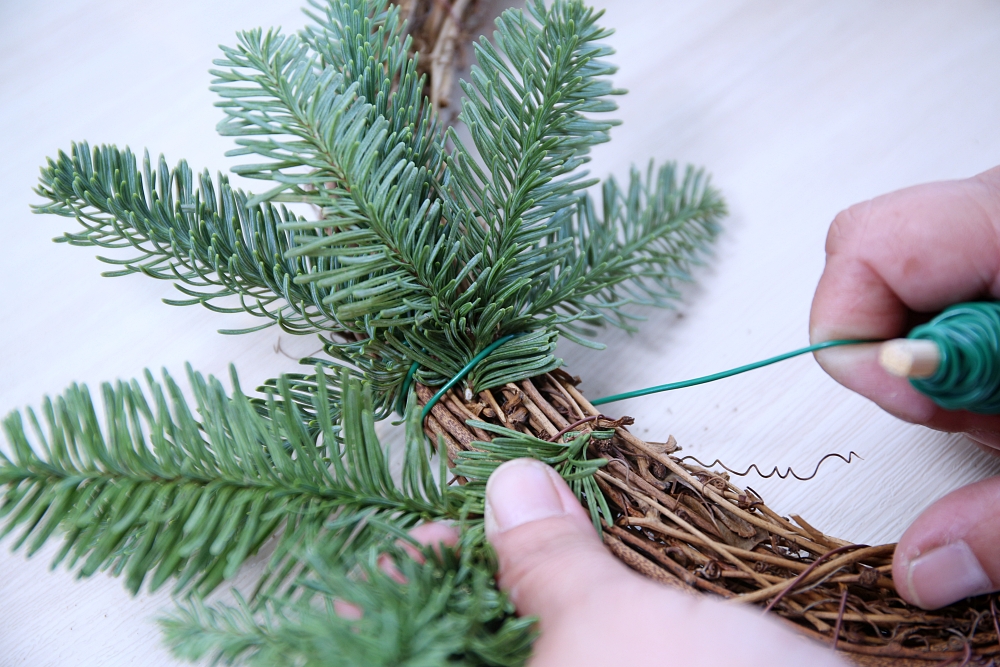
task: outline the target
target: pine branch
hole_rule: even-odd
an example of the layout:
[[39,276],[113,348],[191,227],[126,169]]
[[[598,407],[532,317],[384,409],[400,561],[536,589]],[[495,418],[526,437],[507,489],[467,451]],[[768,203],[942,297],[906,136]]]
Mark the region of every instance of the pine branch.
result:
[[[464,271],[457,266],[461,247],[457,227],[441,227],[441,203],[433,201],[435,158],[440,152],[418,96],[422,86],[394,28],[389,45],[381,29],[376,32],[378,42],[388,50],[384,63],[369,57],[364,72],[349,71],[353,83],[332,63],[319,68],[323,59],[296,37],[256,31],[240,34],[240,48],[224,48],[227,58],[216,63],[232,69],[215,71],[223,108],[231,118],[220,124],[220,133],[237,136],[241,148],[230,155],[257,153],[271,161],[235,168],[238,174],[278,181],[279,186],[259,199],[306,201],[322,206],[321,220],[286,222],[281,229],[299,232],[298,246],[287,251],[288,257],[308,256],[324,259],[328,265],[296,277],[296,283],[324,289],[324,305],[330,308],[341,325],[361,337],[377,338],[379,329],[418,325],[450,315],[463,306],[458,287],[475,262]],[[363,0],[350,4],[333,3],[328,11],[330,30],[340,29],[339,45],[366,39],[373,28],[366,19],[353,33],[335,19],[341,14],[373,8]],[[311,41],[334,52],[332,37],[313,30]],[[367,103],[364,93],[375,94],[375,103]],[[387,93],[395,75],[399,88]],[[372,92],[373,80],[386,89]],[[393,24],[398,23],[397,10],[390,12]]]
[[506,326],[530,326],[531,304],[527,297],[533,281],[560,267],[570,249],[570,241],[554,239],[572,213],[583,189],[593,184],[579,167],[586,162],[590,146],[608,140],[608,131],[617,121],[592,119],[589,114],[608,112],[617,108],[607,97],[622,92],[613,89],[607,78],[616,68],[600,60],[613,51],[599,42],[611,33],[596,24],[600,14],[576,1],[554,3],[547,11],[540,0],[528,2],[528,13],[509,9],[497,22],[496,48],[484,39],[476,47],[478,66],[472,70],[472,84],[462,84],[467,95],[460,118],[467,124],[486,170],[480,168],[469,150],[452,134],[457,146],[451,164],[451,182],[456,193],[480,221],[462,218],[470,246],[483,253],[487,266],[478,280],[483,294],[511,293],[504,301],[510,309],[504,318]]
[[[427,666],[522,665],[531,651],[534,618],[514,618],[512,606],[495,587],[491,566],[446,548],[440,553],[425,548],[422,565],[397,549],[392,552],[400,576],[390,576],[376,565],[378,554],[369,550],[359,561],[347,562],[324,550],[314,551],[308,559],[312,574],[300,584],[305,594],[295,600],[277,598],[256,612],[239,597],[235,606],[222,605],[210,606],[193,600],[162,621],[167,643],[179,657],[194,660],[210,656],[215,664],[242,664],[275,667],[377,666],[418,665]],[[353,605],[361,618],[339,616],[334,606],[334,600]]]
[[[241,34],[238,48],[226,48],[216,82],[228,119],[219,124],[221,132],[237,136],[238,154],[261,154],[268,162],[236,168],[240,174],[277,181],[276,190],[255,199],[282,198],[323,204],[322,220],[305,221],[268,207],[254,208],[222,182],[218,205],[205,177],[199,194],[185,165],[169,174],[161,161],[158,178],[147,165],[142,178],[130,153],[98,148],[92,161],[85,148],[49,164],[38,191],[53,202],[38,209],[78,217],[87,231],[63,237],[73,243],[140,249],[139,257],[110,261],[132,271],[175,280],[190,298],[172,303],[200,303],[227,312],[240,309],[216,304],[221,297],[238,297],[244,310],[267,317],[295,333],[323,330],[337,333],[325,350],[336,362],[362,370],[371,381],[378,417],[386,416],[413,361],[420,365],[419,382],[441,385],[498,336],[534,332],[509,343],[468,377],[475,391],[546,372],[561,365],[553,353],[558,333],[588,345],[578,324],[608,321],[629,328],[627,304],[664,304],[713,235],[723,207],[715,192],[693,171],[678,185],[670,168],[644,186],[634,174],[627,195],[611,180],[606,185],[603,221],[580,190],[591,183],[580,169],[592,144],[605,140],[613,121],[595,121],[589,116],[615,108],[606,96],[616,93],[605,78],[615,70],[600,59],[612,51],[599,43],[609,33],[595,24],[600,15],[572,0],[505,13],[498,23],[497,48],[483,41],[463,112],[478,151],[490,165],[489,175],[479,169],[469,150],[459,142],[448,173],[438,174],[442,151],[428,117],[397,10],[378,0],[315,2],[314,25],[295,37],[257,30]],[[300,404],[306,409],[314,378],[300,377]],[[177,206],[171,199],[169,183],[177,185]]]
[[437,173],[443,155],[436,123],[422,93],[424,82],[403,36],[398,7],[386,8],[386,0],[334,0],[311,3],[320,13],[305,12],[316,22],[296,36],[258,29],[238,34],[239,47],[221,47],[226,57],[215,61],[216,66],[212,89],[224,99],[217,104],[229,116],[217,125],[222,136],[234,136],[240,147],[226,154],[232,156],[258,154],[269,162],[237,166],[234,171],[244,176],[275,181],[280,185],[256,199],[307,202],[330,208],[322,217],[353,218],[364,215],[350,199],[359,181],[351,182],[349,158],[345,159],[343,148],[360,141],[359,159],[377,161],[386,155]]
[[320,57],[322,65],[334,67],[344,75],[346,82],[359,84],[359,95],[373,105],[373,114],[387,119],[389,123],[389,138],[387,148],[402,140],[408,147],[408,159],[418,165],[428,166],[435,173],[443,156],[437,119],[433,118],[433,110],[424,96],[425,78],[418,73],[417,62],[419,54],[412,52],[412,42],[398,6],[385,0],[308,0],[316,12],[305,10],[316,25],[307,25],[300,35]]
[[[224,176],[214,185],[206,172],[197,179],[185,161],[170,171],[162,155],[154,171],[147,152],[140,173],[136,157],[127,147],[123,152],[112,146],[101,146],[92,150],[85,144],[73,144],[70,156],[60,151],[56,160],[49,160],[36,191],[49,202],[35,207],[35,211],[76,218],[84,230],[68,233],[55,240],[73,245],[139,252],[125,259],[100,257],[101,261],[120,267],[102,275],[119,276],[140,272],[157,279],[171,280],[188,298],[166,301],[173,305],[201,304],[217,312],[247,312],[270,320],[292,333],[342,330],[332,311],[322,301],[328,293],[320,287],[295,283],[293,277],[329,266],[329,260],[286,255],[295,242],[295,232],[279,229],[280,225],[298,220],[290,212],[267,205],[249,206],[244,193],[232,189]],[[238,307],[216,303],[228,297],[238,299]]]
[[613,431],[606,430],[571,432],[567,434],[568,443],[550,442],[522,432],[476,420],[468,420],[469,426],[494,434],[490,442],[473,442],[477,451],[462,451],[457,458],[453,473],[470,480],[463,489],[470,499],[476,500],[467,504],[471,511],[481,514],[485,501],[485,487],[490,474],[504,462],[518,458],[527,457],[534,458],[554,468],[570,485],[575,494],[588,509],[596,530],[600,531],[600,520],[603,515],[605,523],[612,523],[610,511],[594,480],[594,473],[609,462],[605,459],[587,459],[587,449],[592,440],[609,440],[613,435]]
[[632,330],[629,320],[638,318],[624,309],[627,305],[665,306],[679,295],[674,287],[676,282],[690,280],[690,269],[709,253],[709,246],[719,231],[719,219],[725,215],[725,204],[702,170],[688,166],[680,179],[674,163],[667,163],[654,174],[651,163],[644,178],[637,170],[632,169],[627,190],[622,190],[613,177],[604,182],[602,215],[598,215],[589,197],[582,201],[573,220],[561,236],[573,239],[573,256],[561,272],[551,272],[548,280],[535,282],[531,297],[536,313],[555,315],[554,321],[563,334],[582,342],[571,328],[574,321],[605,322]]
[[[497,337],[521,333],[471,372],[467,383],[477,391],[547,372],[562,364],[553,354],[558,334],[591,346],[581,325],[608,322],[629,328],[628,304],[664,305],[712,236],[724,207],[696,171],[677,184],[670,168],[643,186],[634,174],[627,195],[609,180],[602,220],[581,189],[590,184],[580,169],[592,144],[605,140],[613,121],[595,121],[589,116],[615,108],[606,98],[615,92],[605,78],[615,69],[599,59],[611,52],[599,42],[609,33],[595,24],[599,14],[572,0],[506,13],[498,23],[497,48],[483,41],[464,112],[479,153],[492,164],[488,176],[459,141],[448,171],[439,170],[443,149],[427,114],[397,11],[380,0],[317,0],[316,24],[296,37],[257,30],[241,34],[239,47],[225,50],[216,86],[228,117],[219,130],[237,136],[239,154],[256,153],[268,161],[238,168],[240,174],[277,181],[277,189],[249,201],[220,181],[218,203],[211,183],[203,176],[200,194],[187,167],[139,172],[129,151],[74,149],[73,158],[62,155],[44,171],[39,192],[52,201],[38,210],[78,217],[86,231],[64,236],[70,243],[139,248],[140,256],[108,262],[175,282],[189,298],[171,303],[200,303],[224,313],[241,310],[218,302],[225,297],[297,334],[326,330],[326,359],[309,361],[358,369],[370,380],[377,418],[388,416],[412,363],[418,363],[417,381],[432,386],[443,384]],[[311,222],[250,202],[271,198],[321,203],[323,218]],[[298,375],[293,394],[307,415],[316,378]]]
[[[135,382],[103,386],[105,426],[101,424],[87,388],[74,386],[54,402],[46,399],[42,412],[45,430],[32,410],[26,414],[31,438],[20,413],[12,413],[3,424],[13,453],[0,456],[0,518],[7,518],[1,536],[22,528],[13,548],[26,544],[31,555],[61,528],[65,543],[55,562],[66,560],[84,577],[104,568],[127,577],[127,587],[135,593],[149,574],[151,590],[175,576],[178,591],[190,585],[205,593],[227,578],[279,528],[283,531],[270,563],[270,590],[277,590],[298,565],[293,553],[319,540],[342,547],[363,547],[388,530],[400,534],[421,520],[457,517],[454,500],[433,478],[418,416],[411,418],[402,486],[393,482],[385,455],[375,436],[371,398],[356,382],[345,377],[346,396],[330,395],[321,373],[314,402],[323,445],[317,445],[292,399],[288,382],[278,381],[282,404],[272,395],[266,402],[269,418],[262,417],[237,386],[230,398],[217,380],[189,372],[198,417],[191,411],[174,381],[166,373],[161,386],[147,373],[147,393]],[[345,410],[339,426],[329,405],[342,402]]]
[[[486,479],[502,462],[528,454],[555,466],[589,507],[594,518],[606,509],[592,477],[605,460],[586,460],[587,443],[601,434],[582,433],[562,445],[486,424],[473,425],[500,436],[461,457],[454,472],[469,479],[465,486],[448,486],[444,467],[435,476],[414,395],[410,397],[401,481],[391,477],[388,459],[375,433],[372,394],[347,375],[340,381],[345,393],[330,395],[325,375],[319,371],[313,405],[317,428],[309,429],[285,378],[275,382],[279,394],[267,396],[265,417],[240,390],[234,374],[231,397],[216,379],[188,371],[196,405],[192,411],[169,374],[160,385],[147,372],[145,392],[136,381],[103,386],[104,425],[86,387],[74,386],[55,401],[46,400],[41,411],[45,429],[34,412],[13,413],[3,421],[11,452],[0,456],[0,518],[6,519],[0,537],[21,528],[13,548],[26,546],[30,556],[59,531],[65,542],[53,565],[65,561],[83,577],[104,569],[126,576],[128,589],[136,593],[148,575],[152,591],[176,577],[176,590],[192,587],[205,594],[229,576],[272,535],[282,532],[260,586],[267,593],[279,592],[302,566],[296,555],[309,545],[322,544],[335,551],[352,553],[390,537],[397,538],[422,520],[464,520],[476,544],[483,545],[482,520]],[[329,406],[343,406],[340,419]]]
[[[689,168],[681,178],[671,164],[643,178],[633,170],[627,189],[608,179],[600,212],[585,191],[594,182],[583,169],[591,146],[606,140],[616,121],[597,119],[615,106],[601,17],[578,0],[529,1],[527,11],[508,10],[497,23],[496,47],[482,39],[462,111],[475,147],[439,132],[398,8],[383,0],[311,0],[313,24],[294,36],[259,29],[243,33],[213,71],[225,118],[217,129],[237,141],[233,156],[258,156],[258,163],[238,165],[235,173],[270,182],[270,190],[252,197],[192,172],[183,162],[173,171],[112,147],[75,146],[43,169],[38,210],[76,218],[84,229],[58,239],[73,244],[137,251],[107,276],[138,272],[172,281],[188,298],[169,303],[200,303],[219,312],[249,311],[293,333],[322,332],[327,357],[306,360],[316,371],[267,381],[262,399],[245,397],[233,375],[233,393],[189,370],[194,407],[170,378],[103,386],[103,422],[86,388],[75,386],[36,413],[12,414],[4,422],[10,453],[0,453],[0,537],[20,529],[15,545],[33,553],[59,532],[65,540],[55,563],[66,561],[83,577],[102,569],[124,575],[132,592],[174,579],[177,590],[196,594],[164,625],[175,652],[186,658],[265,665],[521,665],[530,651],[532,619],[519,619],[493,582],[495,568],[483,528],[486,479],[502,462],[529,455],[554,466],[588,508],[596,529],[615,520],[594,475],[608,461],[588,458],[588,450],[617,451],[605,429],[565,434],[560,443],[476,420],[459,404],[435,445],[441,454],[435,467],[415,394],[407,397],[406,440],[401,477],[394,479],[373,425],[390,412],[414,363],[417,383],[440,386],[498,338],[515,335],[469,372],[467,383],[477,391],[541,375],[562,365],[554,355],[558,335],[589,345],[583,326],[607,322],[630,329],[629,304],[666,305],[714,237],[725,206],[702,172]],[[281,535],[250,602],[210,607],[199,601],[272,537]],[[425,551],[419,564],[394,546],[415,524],[436,520],[457,521],[463,532],[459,550]],[[538,435],[557,431],[547,420],[566,421],[556,408],[527,417],[528,402],[517,408]],[[321,218],[307,221],[271,204],[282,200],[317,205]],[[376,564],[382,553],[393,553],[404,578],[385,574]],[[361,618],[337,615],[335,600],[355,605]],[[528,380],[525,392],[550,391]],[[473,431],[492,440],[469,444]]]
[[[423,548],[421,564],[381,539],[369,547],[344,549],[338,542],[313,541],[305,557],[309,572],[297,580],[298,597],[282,595],[252,607],[237,596],[237,605],[208,605],[192,599],[163,621],[167,642],[179,657],[194,660],[211,657],[215,663],[258,665],[522,665],[533,640],[532,618],[515,618],[507,600],[494,586],[495,565],[485,541],[482,517],[487,477],[504,461],[530,455],[555,467],[589,508],[595,524],[610,521],[611,513],[593,477],[606,460],[587,460],[587,450],[592,439],[609,439],[614,431],[569,433],[567,444],[547,442],[527,434],[482,422],[470,421],[469,425],[497,435],[489,442],[474,442],[475,450],[462,452],[453,471],[468,481],[463,487],[448,487],[448,491],[464,499],[457,517],[463,530],[457,551]],[[401,577],[377,566],[384,554],[391,554]],[[406,466],[402,472],[418,485],[429,474]],[[352,605],[355,613],[339,615],[334,601]],[[408,424],[420,427],[419,415],[412,402]],[[411,540],[408,536],[387,532],[387,538]]]

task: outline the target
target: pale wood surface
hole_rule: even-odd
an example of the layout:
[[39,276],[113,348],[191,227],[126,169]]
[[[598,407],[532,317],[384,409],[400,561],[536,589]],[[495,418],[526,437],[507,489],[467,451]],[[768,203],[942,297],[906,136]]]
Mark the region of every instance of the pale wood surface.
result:
[[[967,176],[1000,163],[1000,6],[991,2],[791,2],[605,1],[621,71],[615,81],[632,92],[620,100],[623,124],[594,155],[594,172],[624,176],[629,164],[672,159],[706,165],[727,197],[731,212],[716,255],[676,313],[651,313],[640,335],[603,334],[610,350],[597,353],[566,345],[562,350],[570,370],[584,378],[583,390],[593,397],[721,370],[807,344],[808,305],[822,267],[825,230],[838,209],[886,191],[925,181]],[[296,365],[273,349],[280,335],[271,330],[240,338],[219,337],[214,329],[245,324],[250,319],[166,306],[158,301],[175,293],[170,286],[139,277],[103,280],[93,252],[50,243],[70,222],[29,213],[37,166],[72,140],[116,143],[188,160],[197,168],[226,170],[228,141],[217,136],[207,69],[219,42],[231,43],[234,30],[264,25],[299,26],[298,1],[141,2],[118,0],[62,0],[44,3],[0,2],[0,221],[5,245],[0,270],[0,411],[38,404],[42,394],[61,391],[70,382],[136,377],[147,367],[182,374],[185,360],[205,372],[225,375],[228,363],[236,363],[246,387]],[[1000,471],[1000,467],[962,439],[902,424],[830,381],[808,357],[723,382],[613,406],[637,418],[640,434],[657,441],[673,434],[689,453],[738,467],[754,462],[809,471],[822,454],[854,450],[866,458],[849,466],[830,462],[812,482],[748,479],[780,511],[795,512],[837,536],[870,543],[893,540],[929,501],[958,486]],[[178,665],[160,646],[154,616],[171,605],[167,592],[130,598],[119,581],[101,575],[79,583],[66,571],[47,572],[52,547],[29,560],[0,546],[0,665]],[[315,341],[280,336],[282,347],[293,355],[314,351]]]

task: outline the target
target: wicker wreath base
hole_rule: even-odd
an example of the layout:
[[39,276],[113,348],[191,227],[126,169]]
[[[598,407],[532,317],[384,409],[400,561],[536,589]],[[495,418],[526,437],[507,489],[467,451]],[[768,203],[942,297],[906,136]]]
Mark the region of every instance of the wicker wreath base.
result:
[[[685,463],[671,454],[678,449],[672,436],[665,443],[645,442],[626,430],[631,418],[610,419],[600,414],[575,387],[580,381],[561,370],[482,393],[467,400],[454,390],[433,407],[423,426],[434,441],[441,434],[453,461],[459,451],[475,449],[475,441],[490,441],[488,433],[465,425],[471,418],[500,425],[549,440],[568,430],[615,429],[611,440],[592,440],[590,455],[611,461],[595,475],[616,520],[603,528],[603,541],[618,558],[640,573],[663,584],[692,593],[707,594],[764,607],[801,632],[840,651],[859,665],[1000,665],[1000,624],[995,596],[981,596],[930,612],[909,605],[897,595],[890,575],[895,544],[875,546],[857,545],[827,536],[796,515],[786,519],[768,508],[761,498],[732,484],[728,475]],[[429,387],[416,386],[422,405],[433,395]]]

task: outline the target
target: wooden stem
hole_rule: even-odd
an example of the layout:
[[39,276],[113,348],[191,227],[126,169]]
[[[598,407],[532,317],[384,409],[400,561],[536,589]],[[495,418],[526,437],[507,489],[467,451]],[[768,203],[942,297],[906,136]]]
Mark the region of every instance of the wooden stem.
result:
[[887,372],[898,377],[904,377],[914,379],[924,379],[933,376],[937,371],[941,362],[941,352],[939,347],[934,341],[919,339],[894,339],[881,344],[879,355],[879,363]]

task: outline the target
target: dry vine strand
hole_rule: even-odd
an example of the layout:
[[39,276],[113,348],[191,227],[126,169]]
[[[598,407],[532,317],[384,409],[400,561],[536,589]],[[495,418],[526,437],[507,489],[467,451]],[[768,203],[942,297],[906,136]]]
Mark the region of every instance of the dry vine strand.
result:
[[752,470],[760,477],[765,479],[776,476],[780,479],[785,479],[792,477],[800,481],[808,481],[815,478],[824,462],[831,458],[839,458],[847,464],[851,463],[855,457],[864,460],[861,456],[852,450],[847,457],[837,452],[828,453],[817,462],[812,473],[807,476],[800,476],[791,467],[787,467],[784,473],[775,465],[772,470],[765,474],[756,463],[750,464],[744,471],[740,472],[731,468],[717,459],[707,464],[702,462],[696,457],[692,455],[687,455],[678,459],[682,462],[690,460],[705,468],[720,467],[732,474],[741,477],[749,475]]
[[[1000,657],[1000,622],[993,597],[972,598],[939,610],[927,611],[912,607],[897,595],[890,576],[894,544],[863,546],[828,536],[793,514],[790,520],[769,508],[757,493],[732,485],[727,471],[717,472],[691,458],[674,456],[678,446],[672,438],[664,443],[645,442],[628,431],[629,418],[615,420],[599,412],[576,387],[577,380],[561,370],[477,394],[468,400],[454,388],[435,405],[425,421],[425,430],[436,442],[440,435],[452,459],[463,450],[473,450],[486,433],[467,424],[473,419],[510,428],[554,443],[570,431],[590,430],[614,433],[609,439],[592,439],[588,456],[614,461],[600,470],[594,478],[614,516],[612,524],[603,524],[605,545],[619,558],[640,573],[659,582],[692,593],[716,595],[740,603],[760,605],[806,635],[833,647],[862,665],[987,664]],[[420,401],[425,404],[434,391],[417,384]],[[849,463],[857,453],[829,454],[818,463],[835,456]]]

